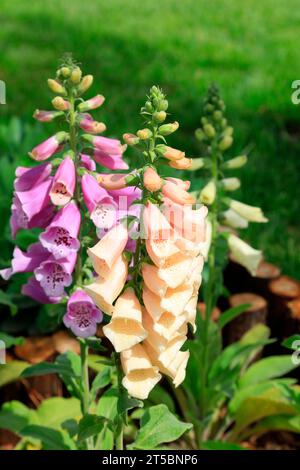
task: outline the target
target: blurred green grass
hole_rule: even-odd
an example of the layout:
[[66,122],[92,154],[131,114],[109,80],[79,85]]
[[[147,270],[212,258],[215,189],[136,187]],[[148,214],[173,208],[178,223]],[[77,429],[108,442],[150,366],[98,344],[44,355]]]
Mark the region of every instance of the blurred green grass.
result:
[[[34,109],[48,107],[50,94],[45,83],[57,67],[58,60],[65,51],[70,51],[83,66],[84,70],[96,76],[92,92],[102,92],[108,98],[99,116],[108,124],[108,134],[119,136],[126,131],[134,131],[141,126],[138,112],[148,88],[155,83],[163,87],[169,96],[171,113],[181,124],[181,129],[170,140],[171,144],[186,150],[191,155],[197,155],[197,144],[192,133],[199,123],[202,98],[212,80],[220,86],[227,107],[229,119],[235,127],[235,142],[231,154],[240,154],[248,145],[253,146],[247,167],[240,172],[243,178],[243,187],[239,194],[245,202],[262,206],[270,220],[268,225],[251,227],[246,236],[255,245],[265,250],[268,259],[280,265],[286,273],[300,278],[300,227],[299,218],[300,182],[300,108],[291,104],[291,82],[300,78],[300,62],[298,41],[300,21],[299,1],[265,0],[261,2],[254,0],[216,0],[209,2],[202,0],[109,0],[68,1],[54,0],[2,0],[0,39],[2,54],[0,68],[0,78],[7,83],[7,105],[0,107],[1,119],[16,114],[28,122]],[[19,156],[16,151],[16,163]]]

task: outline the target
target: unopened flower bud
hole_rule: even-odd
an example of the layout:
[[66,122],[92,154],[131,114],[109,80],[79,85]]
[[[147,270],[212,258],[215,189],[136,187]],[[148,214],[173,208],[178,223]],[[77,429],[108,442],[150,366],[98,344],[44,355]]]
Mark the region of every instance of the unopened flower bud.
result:
[[202,190],[200,193],[200,200],[203,204],[207,205],[211,205],[214,201],[216,196],[216,187],[215,182],[211,180],[206,185]]
[[162,188],[162,180],[157,173],[155,169],[148,167],[144,172],[143,176],[143,180],[145,188],[149,191],[151,192],[155,192]]
[[207,136],[207,137],[212,138],[214,138],[216,133],[215,129],[214,128],[211,124],[205,124],[203,127],[204,131]]
[[185,153],[180,150],[173,148],[169,146],[163,145],[158,145],[156,148],[156,150],[163,155],[163,157],[171,161],[174,161],[179,160],[185,157]]
[[171,167],[175,169],[182,170],[186,170],[191,168],[192,164],[192,160],[193,159],[184,157],[178,160],[170,161],[169,160],[168,165]]
[[236,229],[243,229],[248,227],[248,221],[239,215],[238,213],[231,209],[228,209],[221,214],[222,224],[230,227]]
[[223,137],[219,144],[219,149],[223,151],[227,150],[232,144],[233,143],[233,139],[232,136],[226,135],[228,136]]
[[209,113],[213,112],[214,108],[214,106],[210,103],[209,103],[205,105],[204,110],[204,111]]
[[152,137],[152,133],[150,129],[146,128],[143,129],[139,130],[138,130],[136,134],[137,134],[138,138],[142,140],[146,140]]
[[222,186],[225,191],[234,191],[240,188],[241,184],[239,178],[233,177],[229,178],[225,178],[222,180],[221,181]]
[[190,169],[189,167],[189,170],[194,171],[198,170],[204,167],[205,165],[205,159],[203,158],[192,158],[192,165]]
[[233,127],[229,126],[228,127],[227,126],[223,132],[223,136],[232,136],[233,134],[233,129],[234,131]]
[[196,137],[199,142],[200,140],[200,142],[204,140],[206,136],[205,135],[202,129],[201,128],[197,128],[199,129],[196,129],[195,133],[195,137]]
[[164,111],[158,111],[153,114],[153,119],[158,123],[160,123],[164,122],[167,116],[166,112]]
[[216,121],[220,121],[222,119],[222,115],[223,116],[221,111],[220,110],[216,110],[215,112],[214,110],[213,117]]
[[130,146],[133,146],[138,144],[140,140],[135,134],[128,133],[124,133],[126,134],[123,134],[123,139],[126,144]]
[[78,93],[81,94],[85,93],[91,86],[93,82],[93,75],[87,75],[83,77],[78,87]]
[[223,118],[221,121],[221,126],[224,130],[226,128],[227,124],[227,119]]
[[58,74],[64,76],[62,77],[67,78],[69,77],[71,72],[69,67],[65,66],[64,66],[59,69]]
[[65,111],[69,109],[70,105],[70,103],[62,98],[63,97],[57,96],[52,100],[52,104],[55,109],[59,111]]
[[241,155],[226,161],[226,162],[223,163],[222,168],[223,169],[225,170],[230,169],[237,169],[242,167],[247,163],[248,159],[246,155]]
[[82,72],[80,68],[78,67],[76,67],[72,70],[70,78],[73,84],[79,84],[81,80],[82,76]]
[[52,92],[60,94],[66,94],[66,91],[64,87],[56,80],[52,79],[48,79],[47,82],[49,87]]
[[168,108],[168,101],[165,99],[161,99],[163,100],[160,100],[157,107],[159,111],[166,111]]
[[79,104],[78,107],[78,111],[82,113],[83,112],[84,112],[95,109],[101,106],[103,103],[105,99],[104,96],[100,95],[97,95],[92,98]]
[[159,127],[159,133],[164,136],[170,135],[171,134],[175,132],[179,127],[179,123],[176,121],[173,123],[165,124]]
[[41,122],[49,122],[58,117],[63,115],[63,113],[59,111],[52,111],[54,110],[48,111],[40,110],[36,109],[33,115],[33,117],[36,119]]

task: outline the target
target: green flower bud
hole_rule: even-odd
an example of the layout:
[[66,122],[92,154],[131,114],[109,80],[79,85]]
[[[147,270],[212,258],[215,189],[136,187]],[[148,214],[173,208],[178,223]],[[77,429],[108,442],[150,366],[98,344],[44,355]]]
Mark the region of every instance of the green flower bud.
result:
[[226,107],[224,101],[223,100],[219,100],[219,102],[218,103],[221,110],[224,111]]
[[66,94],[66,91],[64,87],[56,80],[52,79],[48,79],[47,82],[49,87],[52,92],[59,94]]
[[201,202],[206,205],[210,205],[214,202],[216,195],[216,186],[214,181],[212,180],[210,180],[202,190],[200,193],[200,202]]
[[160,99],[160,102],[158,106],[158,110],[161,111],[166,111],[168,108],[168,101],[166,99],[162,99],[161,101]]
[[193,158],[191,159],[192,163],[191,167],[189,169],[190,171],[194,171],[198,170],[202,168],[204,168],[205,164],[205,159],[203,158]]
[[147,101],[145,104],[145,107],[144,107],[147,112],[152,113],[153,111],[153,107],[151,101]]
[[179,123],[176,121],[173,123],[165,124],[159,127],[159,133],[164,136],[170,135],[171,134],[175,132],[179,127]]
[[203,126],[208,123],[208,119],[206,117],[202,117],[201,120],[201,122]]
[[230,169],[237,169],[242,167],[247,163],[248,159],[249,158],[245,155],[241,155],[231,159],[223,163],[222,168],[223,169],[227,170]]
[[195,132],[195,136],[200,142],[204,140],[206,137],[202,129],[201,128],[197,128]]
[[216,132],[214,128],[211,124],[205,124],[203,128],[206,135],[210,138],[214,138],[216,134]]
[[221,111],[217,110],[215,112],[214,110],[213,117],[216,121],[220,121],[222,119],[222,115],[223,116]]
[[65,100],[60,96],[56,96],[52,101],[52,104],[55,109],[61,111],[66,111],[70,106],[69,102]]
[[87,75],[83,77],[78,87],[78,93],[81,94],[85,93],[91,86],[93,82],[93,75]]
[[60,75],[64,78],[68,78],[69,77],[71,72],[69,68],[70,67],[63,66],[65,67],[61,67],[58,71],[58,75]]
[[227,136],[225,135],[231,136],[233,135],[233,131],[234,131],[233,127],[229,126],[228,127],[227,126],[223,132],[223,136]]
[[225,178],[221,180],[221,184],[225,191],[234,191],[240,188],[241,184],[239,178],[233,177],[229,178]]
[[164,122],[167,116],[166,112],[164,111],[158,111],[153,114],[153,119],[158,123]]
[[123,136],[124,141],[127,145],[132,146],[136,145],[138,144],[140,140],[135,134],[125,133]]
[[138,138],[142,140],[146,140],[152,137],[152,133],[150,129],[146,128],[144,129],[138,130],[137,133],[136,132]]
[[212,113],[214,110],[214,106],[212,104],[208,103],[209,104],[205,105],[204,110],[205,112]]
[[228,136],[228,135],[224,137],[223,137],[219,144],[219,149],[223,151],[227,150],[232,144],[233,143],[233,139],[232,136]]
[[80,68],[78,67],[76,67],[72,70],[70,78],[73,84],[79,84],[81,80],[82,76],[82,72]]
[[221,121],[221,124],[222,128],[226,128],[227,124],[227,119],[223,118]]

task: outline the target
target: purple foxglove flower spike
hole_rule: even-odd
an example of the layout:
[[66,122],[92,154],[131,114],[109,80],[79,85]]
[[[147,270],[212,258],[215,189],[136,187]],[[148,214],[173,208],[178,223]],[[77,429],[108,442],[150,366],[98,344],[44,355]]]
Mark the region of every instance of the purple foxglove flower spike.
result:
[[0,274],[3,279],[7,280],[16,273],[21,273],[34,271],[37,267],[49,257],[49,254],[45,248],[41,244],[37,242],[38,243],[31,244],[26,252],[24,252],[17,247],[15,247],[13,252],[12,267],[0,270]]
[[85,154],[81,154],[81,167],[85,168],[90,171],[96,171],[96,165],[94,161],[89,155]]
[[37,302],[43,304],[53,304],[58,303],[61,301],[62,297],[50,297],[46,295],[44,290],[41,286],[39,282],[34,278],[36,277],[30,277],[26,284],[23,285],[21,291],[23,295],[30,297],[36,301]]
[[70,286],[72,282],[72,274],[76,261],[76,253],[71,253],[68,258],[57,260],[53,257],[48,258],[46,261],[42,262],[40,266],[34,270],[35,277],[36,279],[44,290],[46,295],[50,297],[59,297],[65,295],[64,288]]
[[108,193],[105,189],[101,188],[95,179],[95,178],[90,175],[86,174],[82,176],[82,189],[84,201],[90,214],[92,220],[96,227],[101,228],[109,228],[115,224],[115,221],[117,206],[112,197]]
[[15,174],[16,178],[14,182],[14,187],[15,191],[27,191],[33,188],[46,180],[50,177],[52,169],[52,165],[49,163],[44,163],[32,168],[33,167],[17,167]]
[[57,212],[49,226],[47,227],[46,231],[41,234],[39,238],[41,243],[45,249],[52,253],[55,259],[66,258],[73,252],[77,252],[80,247],[80,243],[77,238],[79,231],[81,219],[80,212],[75,202],[70,202]]
[[123,161],[122,157],[124,149],[119,140],[100,136],[94,136],[87,134],[83,134],[83,139],[92,144],[95,148],[93,157],[96,162],[107,168],[115,170],[120,169],[129,169],[128,165]]
[[63,318],[64,323],[76,336],[83,337],[87,337],[95,335],[97,328],[97,323],[102,322],[103,314],[94,303],[90,296],[85,293],[85,291],[78,289],[70,296],[67,306],[67,311]]
[[56,152],[60,151],[62,145],[65,141],[68,134],[62,131],[57,133],[53,136],[49,138],[34,148],[29,154],[32,159],[39,161],[43,161],[51,157]]
[[33,117],[39,121],[42,122],[49,122],[53,120],[57,117],[63,115],[63,113],[64,112],[51,110],[52,111],[39,110],[37,109],[34,113]]
[[107,129],[104,123],[96,121],[93,120],[91,116],[82,115],[82,116],[79,123],[80,128],[84,130],[86,132],[93,134],[98,134],[103,132]]
[[61,163],[58,168],[56,173],[53,179],[53,183],[50,192],[50,197],[53,204],[60,206],[67,204],[72,198],[74,193],[76,181],[76,173],[75,166],[73,161],[70,157],[66,157]]
[[105,168],[113,170],[127,170],[129,167],[126,162],[122,159],[122,155],[116,154],[110,154],[105,152],[101,150],[95,149],[93,156],[94,160]]

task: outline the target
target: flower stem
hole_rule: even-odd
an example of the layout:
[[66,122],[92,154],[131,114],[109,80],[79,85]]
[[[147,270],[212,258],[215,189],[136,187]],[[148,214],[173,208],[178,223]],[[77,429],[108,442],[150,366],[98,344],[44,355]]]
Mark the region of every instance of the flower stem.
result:
[[[124,436],[124,420],[123,416],[118,415],[117,420],[117,422],[115,434],[115,444],[116,450],[123,450],[124,448],[123,438]],[[119,397],[121,396],[122,392],[122,369],[121,367],[119,355],[116,353],[114,353],[114,357],[117,374],[117,380],[119,393]]]
[[[80,342],[81,366],[81,379],[82,387],[81,402],[81,406],[82,414],[85,415],[89,413],[90,398],[89,383],[88,360],[88,346],[85,340],[81,339]],[[86,441],[88,451],[89,450],[93,450],[94,447],[92,438],[88,438]]]

